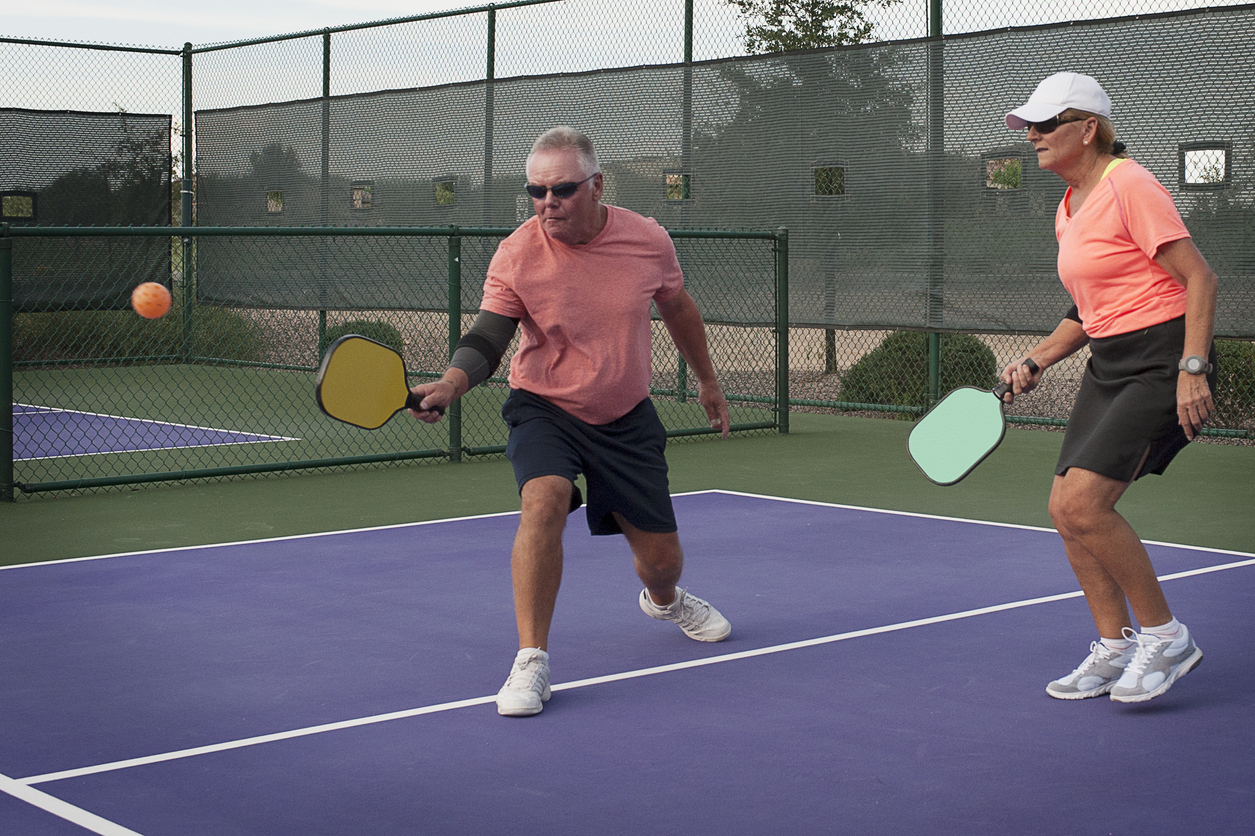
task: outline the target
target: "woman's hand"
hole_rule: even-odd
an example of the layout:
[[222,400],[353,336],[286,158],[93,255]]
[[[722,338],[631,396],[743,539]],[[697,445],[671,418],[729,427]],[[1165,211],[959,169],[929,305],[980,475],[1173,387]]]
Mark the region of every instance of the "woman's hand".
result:
[[1193,440],[1215,408],[1213,398],[1205,375],[1193,375],[1181,370],[1178,377],[1177,398],[1178,420],[1188,439]]
[[1041,364],[1034,361],[1037,366],[1037,370],[1033,371],[1026,365],[1027,357],[1009,364],[1002,372],[999,378],[1005,383],[1010,384],[1011,388],[1002,399],[1009,404],[1013,402],[1015,396],[1032,391],[1039,383],[1044,372]]

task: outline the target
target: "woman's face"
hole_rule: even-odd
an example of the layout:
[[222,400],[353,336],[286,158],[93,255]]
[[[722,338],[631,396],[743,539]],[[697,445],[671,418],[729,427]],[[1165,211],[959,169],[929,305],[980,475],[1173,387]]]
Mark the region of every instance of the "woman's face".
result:
[[1053,119],[1043,123],[1034,123],[1029,126],[1027,138],[1034,146],[1040,168],[1059,173],[1079,161],[1087,149],[1086,139],[1092,141],[1097,122],[1093,117],[1081,119],[1071,119],[1064,117],[1060,119]]

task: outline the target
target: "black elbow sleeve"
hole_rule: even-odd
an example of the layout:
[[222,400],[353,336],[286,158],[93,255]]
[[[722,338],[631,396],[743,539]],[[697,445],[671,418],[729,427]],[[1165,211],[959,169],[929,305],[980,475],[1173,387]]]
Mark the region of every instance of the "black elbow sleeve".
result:
[[484,377],[490,377],[498,368],[504,353],[504,349],[488,338],[472,331],[461,337],[455,348],[455,354],[461,349],[468,349],[478,353],[483,357],[487,368],[487,373]]

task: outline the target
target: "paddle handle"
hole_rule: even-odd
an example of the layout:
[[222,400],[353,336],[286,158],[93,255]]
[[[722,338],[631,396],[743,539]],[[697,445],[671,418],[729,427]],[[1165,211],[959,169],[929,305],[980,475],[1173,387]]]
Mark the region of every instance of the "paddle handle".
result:
[[[1011,384],[1005,382],[1001,382],[991,391],[1001,402],[1006,393],[1011,390]],[[1025,358],[1023,365],[1027,366],[1033,374],[1037,373],[1039,369],[1038,365],[1030,358]]]
[[[409,391],[406,399],[405,408],[411,409],[417,411],[423,411],[421,404],[422,398],[411,391]],[[445,412],[445,408],[441,405],[429,410],[443,416]]]

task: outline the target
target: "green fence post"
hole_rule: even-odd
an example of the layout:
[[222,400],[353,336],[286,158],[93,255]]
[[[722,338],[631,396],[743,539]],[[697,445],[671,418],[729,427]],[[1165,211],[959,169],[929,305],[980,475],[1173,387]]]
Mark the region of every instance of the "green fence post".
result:
[[777,377],[776,387],[777,413],[777,423],[780,434],[789,433],[789,323],[788,228],[780,227],[777,231],[776,240],[776,283]]
[[[693,14],[693,0],[686,0],[684,11],[683,77],[681,127],[681,175],[682,189],[687,190],[691,165],[692,108]],[[688,366],[681,355],[677,360],[676,397],[678,402],[683,403],[688,401]],[[688,203],[683,200],[680,204],[680,224],[683,229],[688,226]],[[689,198],[687,191],[681,193],[681,198]]]
[[927,337],[927,401],[925,408],[929,408],[940,400],[940,347],[941,335],[936,332],[928,332]]
[[[323,52],[321,114],[322,137],[321,150],[320,226],[329,226],[330,176],[329,158],[330,154],[330,107],[331,85],[331,29],[325,29],[323,33]],[[325,341],[327,325],[327,312],[326,308],[328,287],[327,270],[327,239],[319,239],[318,243],[321,263],[321,274],[317,331],[317,345],[322,346]]]
[[[449,356],[451,356],[461,336],[461,267],[460,262],[461,240],[457,226],[452,226],[448,242],[448,286]],[[461,462],[462,456],[461,399],[452,403],[446,413],[449,429],[449,450],[448,457],[450,462]]]
[[0,416],[0,474],[0,501],[14,502],[14,468],[13,393],[12,335],[13,323],[12,240],[8,223],[0,225],[0,397],[5,405]]
[[[192,62],[193,48],[191,42],[186,42],[183,47],[183,165],[180,201],[180,225],[185,229],[191,228],[194,222],[193,203],[194,198],[193,129]],[[180,314],[182,318],[182,358],[187,363],[193,356],[193,315],[195,291],[194,274],[195,261],[193,251],[195,238],[185,233],[181,236],[182,248],[182,301]]]
[[490,224],[492,219],[494,165],[493,154],[495,127],[495,56],[496,34],[496,9],[490,7],[487,14],[487,35],[485,95],[484,134],[483,189],[481,223],[486,226]]
[[927,408],[936,403],[940,395],[940,334],[933,329],[941,327],[943,319],[944,275],[944,191],[940,182],[945,164],[944,131],[945,126],[944,45],[942,22],[942,0],[930,0],[928,59],[928,136],[929,256],[927,315],[928,339],[928,361]]

